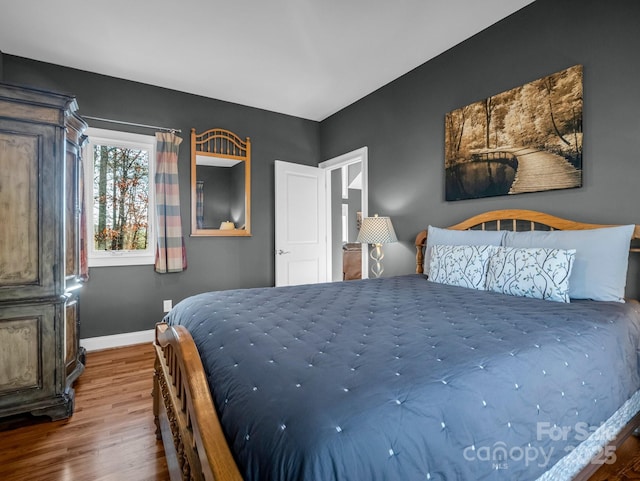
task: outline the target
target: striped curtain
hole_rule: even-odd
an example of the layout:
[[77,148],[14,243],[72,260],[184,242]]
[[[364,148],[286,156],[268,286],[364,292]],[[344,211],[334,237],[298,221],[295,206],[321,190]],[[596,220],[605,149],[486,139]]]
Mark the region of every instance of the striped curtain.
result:
[[155,261],[155,272],[162,273],[181,272],[187,268],[186,253],[181,225],[179,198],[178,169],[178,151],[182,139],[172,132],[157,132],[156,137],[157,142],[156,153],[156,162],[155,185],[157,217],[157,237]]

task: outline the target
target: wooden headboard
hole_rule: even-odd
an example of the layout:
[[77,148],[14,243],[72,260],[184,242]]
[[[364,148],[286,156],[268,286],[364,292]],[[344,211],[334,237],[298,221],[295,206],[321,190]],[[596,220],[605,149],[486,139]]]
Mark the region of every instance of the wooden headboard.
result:
[[[584,223],[565,219],[544,213],[530,210],[510,209],[512,210],[499,210],[491,211],[474,216],[448,228],[454,230],[507,230],[511,231],[554,230],[583,230],[616,226],[612,224],[596,224]],[[415,243],[416,249],[416,273],[423,273],[424,253],[428,231],[422,230],[416,237]],[[640,239],[640,226],[636,224],[632,240]],[[630,252],[640,252],[640,247],[632,247]]]

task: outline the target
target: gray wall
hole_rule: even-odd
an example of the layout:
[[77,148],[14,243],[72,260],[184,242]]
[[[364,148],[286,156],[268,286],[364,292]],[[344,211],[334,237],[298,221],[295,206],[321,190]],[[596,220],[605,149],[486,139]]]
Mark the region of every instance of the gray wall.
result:
[[[535,209],[585,222],[608,223],[640,223],[638,179],[640,172],[640,116],[637,111],[640,104],[638,49],[640,45],[640,3],[636,0],[537,0],[532,4],[321,122],[322,159],[326,159],[365,146],[369,147],[369,211],[391,216],[400,243],[385,246],[385,276],[414,272],[414,235],[429,224],[446,226],[483,211],[508,208]],[[444,117],[447,112],[576,64],[584,65],[584,183],[582,188],[453,202],[444,201]],[[632,254],[628,287],[631,294],[637,296],[638,254]]]
[[[179,300],[196,292],[274,284],[273,161],[279,159],[311,165],[364,146],[369,146],[369,211],[391,216],[401,242],[385,246],[385,276],[414,272],[414,235],[429,224],[445,226],[486,210],[506,208],[531,208],[587,222],[639,223],[637,182],[640,145],[640,91],[637,87],[640,71],[637,51],[640,44],[640,3],[636,0],[539,0],[318,124],[288,116],[20,58],[5,53],[1,58],[4,80],[76,94],[82,114],[181,128],[184,137],[179,160],[182,212],[189,267],[183,274],[156,275],[150,266],[91,269],[91,279],[82,291],[82,338],[147,329],[162,317],[161,299]],[[579,189],[454,202],[444,202],[444,115],[449,111],[576,64],[584,64],[584,186]],[[193,126],[199,131],[218,126],[252,138],[252,238],[190,238],[189,165],[189,130]],[[630,275],[634,286],[638,273],[638,254],[633,254]],[[114,126],[94,123],[98,127],[109,128]]]
[[[187,296],[203,291],[274,285],[274,188],[273,165],[276,159],[317,166],[319,160],[319,124],[315,122],[239,105],[17,57],[4,53],[4,81],[70,93],[77,96],[81,114],[93,116],[182,129],[183,142],[180,149],[179,164],[181,209],[189,267],[184,273],[156,275],[152,266],[138,266],[91,268],[89,281],[81,290],[81,338],[150,329],[163,317],[161,300],[172,299],[175,303]],[[243,137],[250,136],[252,143],[252,238],[225,237],[190,237],[190,130],[193,126],[199,132],[216,127],[228,129]],[[121,129],[117,125],[91,122],[94,127]],[[121,127],[128,131],[153,134],[150,130]]]

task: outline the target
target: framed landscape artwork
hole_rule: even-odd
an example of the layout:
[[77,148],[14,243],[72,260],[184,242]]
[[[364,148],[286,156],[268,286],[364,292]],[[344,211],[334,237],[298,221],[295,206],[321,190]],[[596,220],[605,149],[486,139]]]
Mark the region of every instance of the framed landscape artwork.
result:
[[582,187],[582,157],[583,69],[581,64],[564,70],[447,113],[445,117],[445,196],[448,201]]

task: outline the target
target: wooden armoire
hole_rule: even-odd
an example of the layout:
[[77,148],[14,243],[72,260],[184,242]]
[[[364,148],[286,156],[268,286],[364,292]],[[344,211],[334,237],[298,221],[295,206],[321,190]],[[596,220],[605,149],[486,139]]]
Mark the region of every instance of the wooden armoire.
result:
[[41,90],[0,83],[0,417],[29,412],[35,415],[46,415],[54,420],[70,417],[74,407],[73,383],[84,370],[84,350],[79,347],[79,321],[78,298],[82,280],[80,276],[80,203],[81,146],[86,125],[76,112],[77,105],[74,97]]

